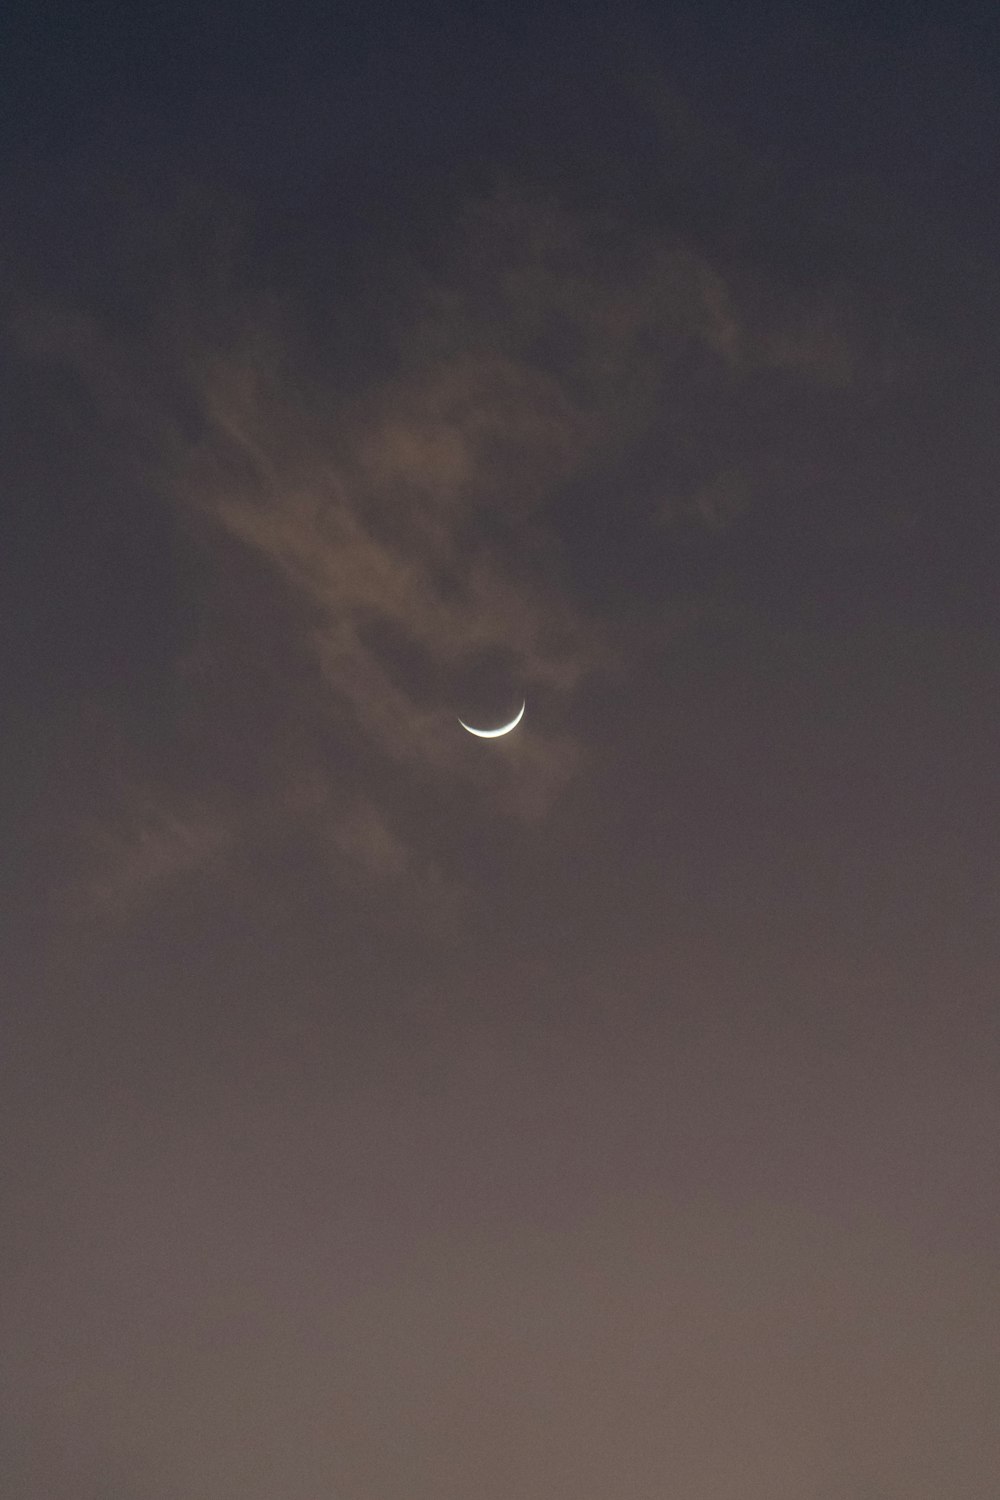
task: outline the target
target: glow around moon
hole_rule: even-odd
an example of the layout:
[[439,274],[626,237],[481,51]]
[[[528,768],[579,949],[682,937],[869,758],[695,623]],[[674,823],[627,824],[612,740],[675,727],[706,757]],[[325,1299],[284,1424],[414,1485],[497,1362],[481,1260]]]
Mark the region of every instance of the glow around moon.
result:
[[460,719],[458,721],[465,730],[476,737],[491,739],[503,736],[515,729],[523,717],[526,706],[526,699],[515,717],[508,723],[498,728],[492,729],[481,729],[475,728]]

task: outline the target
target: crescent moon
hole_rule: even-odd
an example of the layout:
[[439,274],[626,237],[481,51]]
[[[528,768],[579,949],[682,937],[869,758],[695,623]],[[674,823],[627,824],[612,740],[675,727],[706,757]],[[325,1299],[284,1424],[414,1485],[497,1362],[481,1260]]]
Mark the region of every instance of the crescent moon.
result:
[[494,738],[503,736],[511,732],[520,722],[525,712],[526,704],[526,699],[515,717],[508,723],[496,729],[480,729],[472,727],[460,719],[458,721],[465,730],[475,736],[483,738]]

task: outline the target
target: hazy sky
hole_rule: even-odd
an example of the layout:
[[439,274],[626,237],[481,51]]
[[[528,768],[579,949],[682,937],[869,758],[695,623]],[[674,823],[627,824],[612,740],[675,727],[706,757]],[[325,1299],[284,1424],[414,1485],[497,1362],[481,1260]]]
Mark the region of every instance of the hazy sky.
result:
[[[151,25],[34,9],[4,26],[0,478],[4,514],[0,1131],[0,1492],[21,1500],[996,1500],[1000,1432],[1000,772],[1000,424],[1000,68],[995,24],[786,15],[735,24],[720,11],[426,11],[406,21],[381,8],[341,28],[295,6],[266,15],[183,6]],[[525,721],[506,740],[474,741],[456,722],[502,723],[525,698]]]

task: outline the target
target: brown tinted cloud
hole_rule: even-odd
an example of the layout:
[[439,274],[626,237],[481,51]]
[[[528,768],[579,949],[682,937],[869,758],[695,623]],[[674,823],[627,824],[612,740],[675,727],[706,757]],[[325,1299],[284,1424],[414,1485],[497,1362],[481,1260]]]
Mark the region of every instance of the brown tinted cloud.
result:
[[[239,254],[240,234],[199,199],[197,235],[203,263],[188,252],[138,334],[115,331],[95,315],[23,301],[15,323],[28,357],[73,370],[112,463],[107,483],[134,482],[172,515],[194,583],[188,648],[173,668],[174,719],[157,765],[135,770],[116,805],[88,812],[88,827],[104,819],[94,873],[82,878],[101,905],[127,889],[129,905],[204,860],[294,825],[364,882],[459,884],[430,815],[415,819],[385,786],[421,785],[429,808],[457,794],[477,817],[544,817],[586,763],[585,736],[571,726],[581,693],[645,649],[705,600],[644,599],[638,637],[627,596],[598,608],[572,586],[564,558],[566,540],[595,522],[566,499],[602,491],[610,529],[647,529],[654,548],[678,526],[725,538],[764,502],[796,510],[808,531],[817,492],[838,460],[843,413],[831,422],[831,399],[878,406],[902,380],[900,324],[853,285],[819,275],[794,285],[722,245],[711,255],[695,239],[508,185],[457,213],[429,265],[387,268],[386,310],[372,309],[371,343],[383,352],[356,382],[338,354],[334,319],[325,359],[304,358],[303,318],[293,293],[261,295]],[[526,697],[530,707],[517,736],[484,752],[457,731],[457,714],[495,722]],[[723,144],[659,113],[667,142],[683,158],[720,160]],[[755,163],[737,149],[725,169],[734,208],[755,185]],[[885,527],[877,497],[864,524]],[[381,834],[358,839],[377,811]]]
[[[176,669],[180,692],[172,764],[108,812],[95,874],[85,879],[98,902],[135,901],[236,841],[260,837],[305,804],[334,859],[356,865],[359,878],[400,883],[438,869],[439,855],[425,831],[404,828],[376,784],[387,766],[424,781],[433,799],[455,792],[502,816],[541,817],[580,765],[584,747],[566,726],[566,708],[594,674],[616,669],[609,625],[573,602],[546,511],[552,499],[644,428],[692,358],[708,363],[706,398],[743,360],[739,323],[723,279],[702,256],[678,240],[632,232],[508,190],[465,211],[434,269],[409,276],[404,310],[388,328],[392,365],[357,390],[304,370],[296,348],[294,309],[249,296],[231,275],[223,293],[175,294],[177,309],[151,318],[141,344],[118,340],[93,317],[33,309],[19,313],[19,333],[31,357],[71,367],[131,476],[159,494],[202,556],[199,637]],[[258,761],[247,797],[225,782],[239,726],[226,727],[219,709],[246,649],[272,664],[245,759]],[[525,696],[530,709],[516,737],[483,753],[456,730],[459,711],[497,717]],[[739,506],[739,481],[722,476],[698,507],[715,527]],[[243,646],[231,639],[234,596]]]

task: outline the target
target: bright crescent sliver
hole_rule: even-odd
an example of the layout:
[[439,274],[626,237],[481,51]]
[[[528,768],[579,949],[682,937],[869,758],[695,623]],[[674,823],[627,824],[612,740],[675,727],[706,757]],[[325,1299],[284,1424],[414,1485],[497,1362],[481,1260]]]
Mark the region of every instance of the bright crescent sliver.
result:
[[460,719],[458,721],[465,730],[475,736],[483,738],[494,738],[504,736],[513,730],[520,722],[524,714],[526,706],[526,700],[524,700],[520,709],[517,714],[509,723],[496,729],[487,730],[474,728]]

